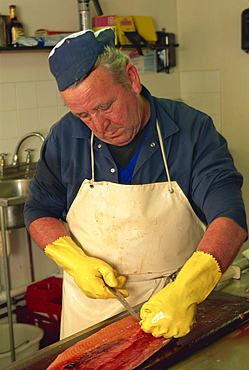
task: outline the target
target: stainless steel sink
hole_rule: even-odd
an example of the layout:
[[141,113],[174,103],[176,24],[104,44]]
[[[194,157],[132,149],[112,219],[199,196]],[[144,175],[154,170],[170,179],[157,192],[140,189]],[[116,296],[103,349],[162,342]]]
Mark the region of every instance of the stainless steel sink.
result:
[[0,206],[6,207],[6,228],[9,229],[24,227],[24,218],[23,214],[24,204],[28,195],[29,191],[29,184],[31,179],[12,179],[10,180],[6,180],[0,181]]

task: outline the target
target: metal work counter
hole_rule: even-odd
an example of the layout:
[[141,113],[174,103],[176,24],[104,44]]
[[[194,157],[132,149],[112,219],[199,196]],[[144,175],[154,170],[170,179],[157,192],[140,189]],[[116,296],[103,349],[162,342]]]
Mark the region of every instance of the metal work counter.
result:
[[[186,370],[231,370],[239,369],[242,370],[249,370],[249,359],[248,355],[249,343],[249,269],[243,271],[242,276],[240,280],[231,280],[219,284],[216,290],[242,297],[247,299],[241,298],[244,302],[243,307],[247,313],[240,318],[242,324],[238,323],[240,319],[236,319],[236,325],[226,325],[226,335],[223,329],[217,332],[216,335],[210,335],[205,343],[205,335],[201,342],[201,347],[197,345],[197,349],[194,353],[192,345],[190,355],[185,353],[185,357],[171,365],[162,367],[159,361],[163,360],[163,356],[162,351],[166,351],[171,348],[175,351],[174,347],[170,347],[171,343],[137,368],[137,370],[153,369]],[[92,327],[66,339],[53,344],[37,352],[33,355],[25,359],[19,360],[8,366],[5,370],[45,370],[49,364],[53,361],[55,354],[58,354],[76,342],[89,336],[100,329],[125,316],[120,314],[113,318]],[[229,310],[228,304],[226,307]]]

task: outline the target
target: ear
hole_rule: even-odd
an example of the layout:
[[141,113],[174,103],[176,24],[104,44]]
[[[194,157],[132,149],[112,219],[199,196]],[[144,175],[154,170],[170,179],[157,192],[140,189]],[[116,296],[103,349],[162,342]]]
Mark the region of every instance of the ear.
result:
[[129,64],[126,66],[126,70],[128,75],[128,77],[130,81],[132,89],[133,87],[134,92],[138,94],[140,93],[142,89],[142,85],[141,84],[139,75],[137,70],[135,66],[131,64]]

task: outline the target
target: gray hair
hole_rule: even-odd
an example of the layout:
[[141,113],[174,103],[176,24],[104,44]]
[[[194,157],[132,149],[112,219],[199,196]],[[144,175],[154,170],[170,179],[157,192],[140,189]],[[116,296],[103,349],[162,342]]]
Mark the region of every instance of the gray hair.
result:
[[121,50],[107,46],[106,45],[104,52],[98,56],[97,60],[92,68],[87,74],[83,76],[68,88],[73,88],[77,87],[80,83],[88,77],[92,71],[99,67],[105,68],[110,74],[113,78],[115,82],[121,84],[126,87],[130,87],[130,82],[128,76],[126,72],[126,66],[131,63],[130,58],[121,51]]

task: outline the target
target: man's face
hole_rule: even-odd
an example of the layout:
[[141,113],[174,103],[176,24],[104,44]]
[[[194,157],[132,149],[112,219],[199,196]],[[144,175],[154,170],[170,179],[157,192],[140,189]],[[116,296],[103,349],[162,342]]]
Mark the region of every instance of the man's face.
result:
[[142,88],[140,82],[136,69],[131,65],[127,65],[127,73],[131,87],[126,87],[115,82],[110,74],[106,69],[99,67],[95,70],[80,84],[75,88],[68,88],[61,93],[63,100],[75,116],[80,118],[93,132],[96,137],[105,142],[113,145],[120,146],[126,145],[132,141],[135,136],[147,122],[149,113],[149,103],[140,94]]

